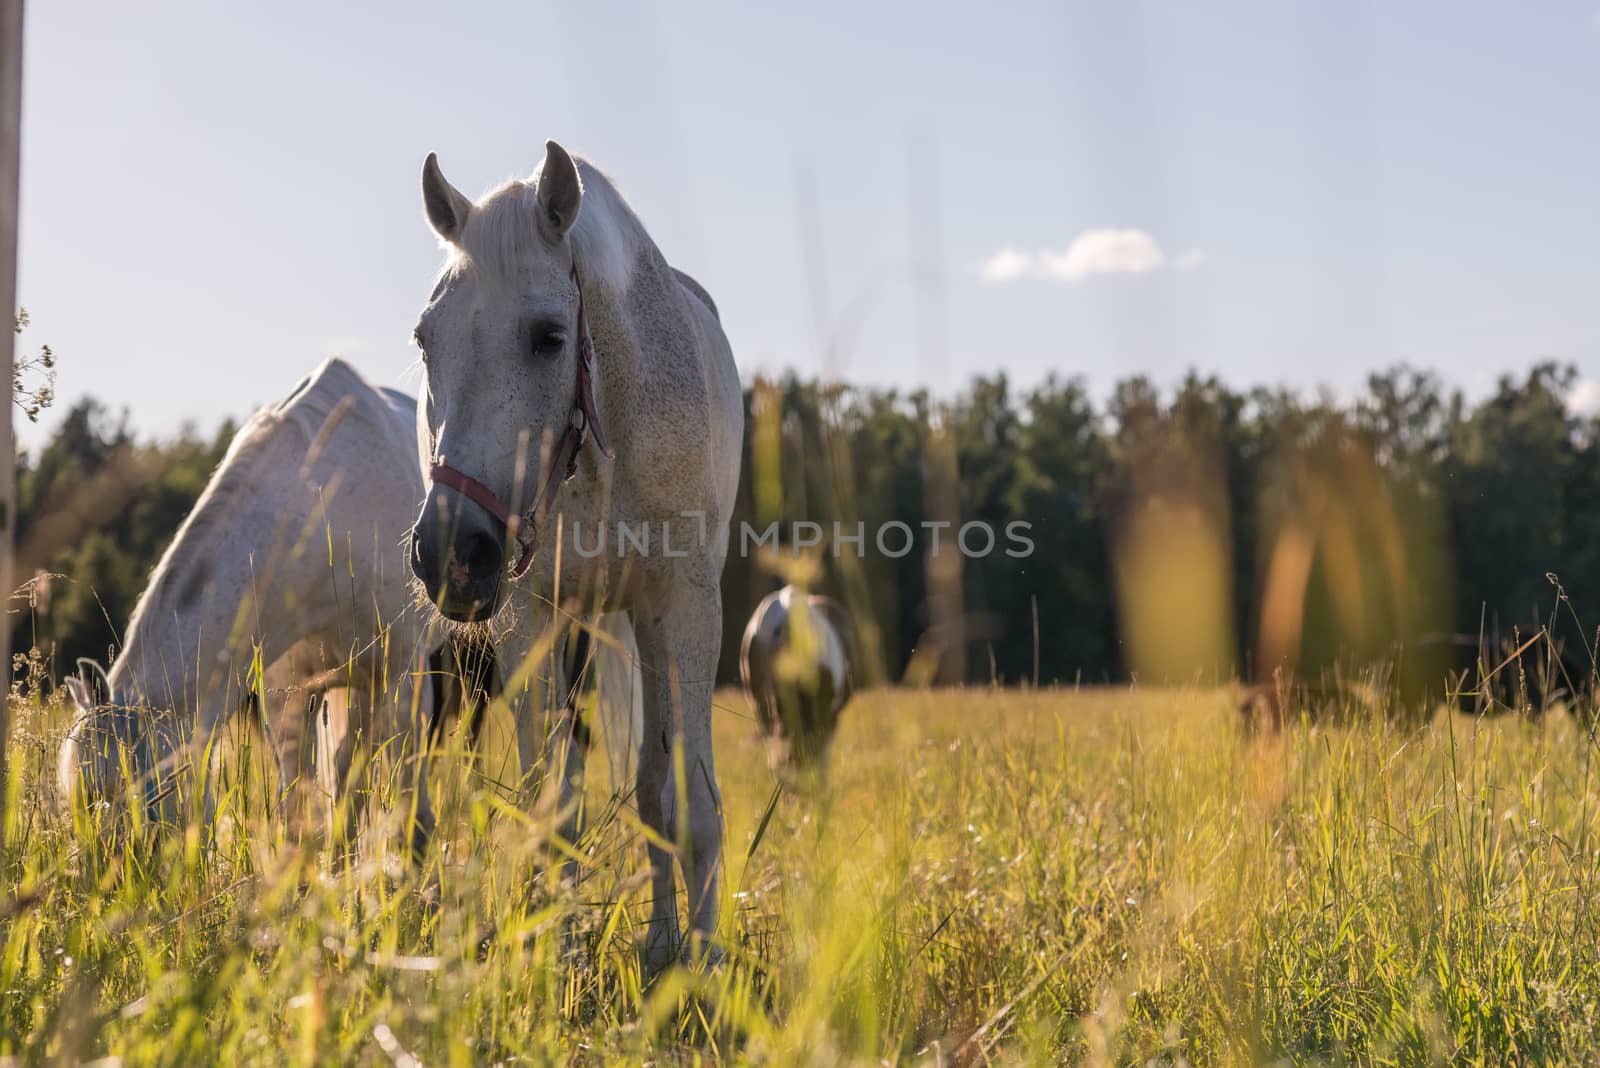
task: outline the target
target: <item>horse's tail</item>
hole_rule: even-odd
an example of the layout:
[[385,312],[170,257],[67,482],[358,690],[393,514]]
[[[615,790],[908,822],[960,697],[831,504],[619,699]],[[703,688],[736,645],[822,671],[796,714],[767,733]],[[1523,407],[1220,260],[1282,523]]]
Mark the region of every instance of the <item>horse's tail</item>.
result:
[[592,644],[598,697],[598,714],[606,748],[614,793],[625,793],[633,787],[639,747],[643,732],[643,680],[633,622],[625,612],[603,614],[595,625],[601,636]]

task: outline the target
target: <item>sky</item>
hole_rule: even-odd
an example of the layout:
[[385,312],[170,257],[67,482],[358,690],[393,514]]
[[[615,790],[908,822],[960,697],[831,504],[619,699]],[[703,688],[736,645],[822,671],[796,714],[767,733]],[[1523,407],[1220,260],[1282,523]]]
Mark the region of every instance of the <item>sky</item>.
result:
[[204,429],[281,397],[324,356],[342,354],[378,383],[417,387],[411,332],[442,257],[420,209],[420,164],[434,150],[453,184],[472,195],[535,168],[552,136],[614,177],[667,257],[714,294],[744,376],[792,369],[871,384],[952,392],[975,375],[1004,371],[1021,388],[1052,374],[1081,377],[1099,394],[1133,373],[1170,385],[1192,368],[1230,381],[1355,393],[1370,371],[1406,361],[1476,395],[1541,358],[1576,363],[1584,380],[1575,403],[1600,404],[1600,4],[1174,2],[689,4],[647,2],[463,4],[53,0],[27,5],[19,300],[33,318],[21,351],[47,342],[59,357],[58,408],[92,393],[147,435],[169,436],[187,419]]

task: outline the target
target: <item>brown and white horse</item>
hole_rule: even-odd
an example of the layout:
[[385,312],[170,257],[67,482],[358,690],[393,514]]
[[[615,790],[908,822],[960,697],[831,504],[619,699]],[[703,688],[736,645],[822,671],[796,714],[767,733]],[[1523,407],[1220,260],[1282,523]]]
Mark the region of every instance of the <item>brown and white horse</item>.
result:
[[784,758],[797,767],[806,767],[824,759],[838,724],[839,716],[854,690],[854,631],[844,607],[829,597],[807,594],[789,585],[763,598],[749,621],[741,645],[741,676],[747,695],[756,708],[762,728],[777,745]]

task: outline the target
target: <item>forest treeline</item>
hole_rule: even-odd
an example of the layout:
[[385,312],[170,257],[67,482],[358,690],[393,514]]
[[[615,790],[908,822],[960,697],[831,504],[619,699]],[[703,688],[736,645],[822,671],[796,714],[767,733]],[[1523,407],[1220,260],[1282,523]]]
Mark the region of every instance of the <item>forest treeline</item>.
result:
[[[1056,683],[1261,677],[1283,664],[1304,672],[1367,660],[1427,634],[1499,632],[1547,622],[1556,614],[1589,645],[1600,613],[1600,420],[1568,411],[1576,370],[1542,363],[1471,404],[1432,374],[1401,368],[1371,376],[1359,396],[1341,400],[1277,389],[1236,390],[1216,378],[1191,375],[1172,389],[1130,377],[1099,402],[1081,380],[1055,378],[1017,390],[1004,375],[978,378],[955,397],[785,379],[748,386],[743,473],[725,585],[723,676],[735,680],[741,629],[759,597],[796,574],[845,599],[857,618],[872,680]],[[86,399],[70,409],[46,444],[18,459],[19,574],[39,576],[17,599],[16,653],[37,645],[58,674],[78,656],[108,657],[150,570],[225,451],[235,423],[205,435],[189,427],[167,442],[140,442],[104,404]],[[740,525],[762,532],[778,522],[779,544],[741,554]],[[976,532],[963,553],[954,536],[975,521],[1001,534],[992,552]],[[1031,554],[1008,553],[1004,530],[1025,523]],[[897,521],[912,530],[916,548],[903,554],[899,527],[879,545],[876,532]],[[837,531],[865,539],[832,544]]]

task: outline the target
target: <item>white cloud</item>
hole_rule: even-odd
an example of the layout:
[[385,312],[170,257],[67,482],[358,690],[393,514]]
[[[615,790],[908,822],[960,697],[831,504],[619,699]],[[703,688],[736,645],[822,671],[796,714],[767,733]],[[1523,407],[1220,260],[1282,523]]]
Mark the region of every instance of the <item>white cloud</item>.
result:
[[[1155,271],[1167,264],[1167,256],[1153,236],[1139,228],[1091,228],[1080,233],[1062,250],[1041,250],[1033,252],[1009,246],[1004,246],[983,262],[978,271],[981,280],[991,283],[1002,283],[1026,277],[1052,279],[1074,283],[1096,275],[1121,274],[1143,274]],[[1204,262],[1204,252],[1191,248],[1171,262],[1176,270],[1190,270]]]
[[1159,268],[1165,260],[1164,254],[1154,239],[1144,230],[1100,228],[1087,230],[1076,236],[1063,253],[1042,252],[1039,257],[1040,272],[1072,282],[1097,274],[1142,274]]
[[1031,274],[1036,270],[1037,256],[1006,245],[984,262],[979,271],[980,278],[986,282],[1005,282]]
[[1567,399],[1567,409],[1572,415],[1583,416],[1600,415],[1600,379],[1586,379],[1579,382],[1573,389]]

